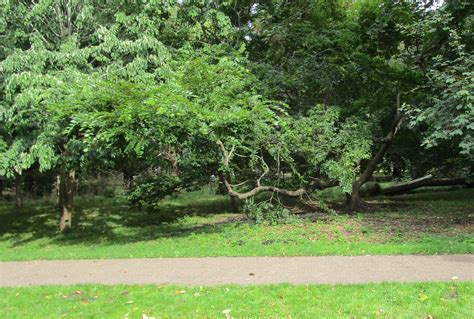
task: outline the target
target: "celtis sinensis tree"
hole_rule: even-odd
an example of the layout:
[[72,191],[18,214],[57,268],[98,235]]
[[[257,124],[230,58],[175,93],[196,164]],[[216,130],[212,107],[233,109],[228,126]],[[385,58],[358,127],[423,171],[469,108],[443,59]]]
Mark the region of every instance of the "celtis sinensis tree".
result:
[[[75,184],[73,171],[84,165],[82,154],[76,147],[85,143],[75,143],[74,152],[66,145],[70,143],[62,130],[50,127],[62,127],[61,123],[51,123],[53,108],[61,103],[70,90],[69,86],[74,87],[82,82],[87,83],[104,80],[154,85],[161,82],[168,69],[166,65],[171,55],[169,51],[176,47],[187,45],[198,47],[208,42],[226,41],[226,37],[231,37],[232,28],[225,16],[203,1],[190,1],[185,4],[165,0],[130,3],[126,1],[46,0],[36,2],[8,0],[2,2],[0,20],[2,43],[0,69],[2,76],[1,92],[2,102],[0,111],[1,127],[1,142],[0,173],[6,177],[19,176],[32,165],[39,165],[40,170],[57,169],[66,191],[59,187],[60,198],[73,192],[68,189]],[[71,201],[72,196],[60,200],[61,230],[67,230],[71,225],[71,217],[64,217],[72,204],[61,205]],[[130,167],[126,165],[122,169],[129,175]]]

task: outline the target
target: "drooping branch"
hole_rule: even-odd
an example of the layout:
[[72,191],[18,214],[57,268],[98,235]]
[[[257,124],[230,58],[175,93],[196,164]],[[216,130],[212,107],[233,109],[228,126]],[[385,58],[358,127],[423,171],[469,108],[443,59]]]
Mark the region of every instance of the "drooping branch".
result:
[[[296,190],[290,190],[277,187],[273,186],[269,186],[261,185],[261,181],[264,176],[269,172],[269,167],[264,163],[265,169],[261,176],[256,181],[257,186],[251,190],[247,192],[242,193],[235,190],[232,184],[229,183],[224,173],[220,177],[224,184],[230,196],[243,200],[247,199],[256,195],[263,192],[272,192],[277,194],[286,195],[292,197],[300,197],[307,192],[305,188],[300,188]],[[219,146],[223,157],[223,161],[224,167],[228,168],[232,153],[235,148],[234,146],[230,152],[227,151],[224,145],[221,141],[216,141]]]

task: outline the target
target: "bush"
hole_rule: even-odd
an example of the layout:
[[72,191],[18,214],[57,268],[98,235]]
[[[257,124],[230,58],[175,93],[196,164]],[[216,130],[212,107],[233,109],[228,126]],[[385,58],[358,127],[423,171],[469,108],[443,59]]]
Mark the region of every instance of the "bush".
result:
[[269,201],[264,201],[259,203],[255,203],[254,199],[252,198],[247,200],[244,204],[242,208],[243,213],[256,224],[268,224],[272,225],[281,224],[292,223],[296,221],[297,217],[291,213],[288,209],[279,205],[275,205]]
[[160,199],[161,200],[167,196],[178,192],[181,186],[181,181],[178,177],[172,176],[153,176],[140,181],[137,184],[129,194],[128,199],[131,205],[140,208],[144,208],[150,211],[157,210]]

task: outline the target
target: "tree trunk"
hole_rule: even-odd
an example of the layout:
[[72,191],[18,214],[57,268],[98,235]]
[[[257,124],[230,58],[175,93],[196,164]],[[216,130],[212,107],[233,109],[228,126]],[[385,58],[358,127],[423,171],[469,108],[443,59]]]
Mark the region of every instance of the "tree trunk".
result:
[[28,170],[24,175],[24,179],[23,183],[24,185],[24,189],[25,193],[32,197],[35,197],[35,185],[34,174],[34,170]]
[[227,182],[231,181],[231,177],[229,173],[223,173],[219,175],[221,183],[221,185],[223,185],[225,193],[226,193],[229,195],[231,206],[231,210],[234,212],[238,212],[239,207],[238,206],[237,197],[232,195],[225,186],[225,182],[227,181]]
[[352,185],[351,193],[347,201],[348,205],[348,207],[350,210],[354,210],[360,207],[361,203],[360,196],[360,191],[361,183],[359,180],[355,182]]
[[22,178],[21,174],[16,174],[15,177],[15,197],[16,207],[18,208],[22,208],[23,204],[23,200],[22,183]]
[[375,155],[369,162],[366,168],[359,178],[353,183],[352,188],[351,197],[349,201],[349,209],[353,210],[360,206],[360,188],[372,177],[373,173],[382,160],[390,145],[397,131],[402,118],[399,114],[392,124],[391,129],[385,138],[379,150]]
[[383,140],[379,150],[375,155],[369,162],[366,168],[359,178],[353,183],[352,188],[351,197],[348,203],[348,207],[350,210],[354,210],[361,205],[360,194],[360,188],[372,177],[373,173],[382,160],[385,154],[392,143],[393,139],[397,132],[404,117],[399,113],[400,107],[400,101],[402,93],[398,93],[397,96],[396,107],[397,113],[395,118],[392,123],[389,131]]
[[134,186],[134,182],[133,173],[125,172],[124,175],[124,182],[126,190],[131,191]]
[[4,182],[2,177],[0,177],[0,200],[4,199],[3,198]]
[[62,169],[59,177],[58,202],[60,218],[60,223],[59,227],[61,232],[66,232],[71,229],[72,223],[72,212],[74,195],[75,187],[75,170],[68,171]]
[[428,182],[426,186],[472,186],[472,182],[471,184],[467,177],[456,177],[452,178],[439,178],[433,179]]

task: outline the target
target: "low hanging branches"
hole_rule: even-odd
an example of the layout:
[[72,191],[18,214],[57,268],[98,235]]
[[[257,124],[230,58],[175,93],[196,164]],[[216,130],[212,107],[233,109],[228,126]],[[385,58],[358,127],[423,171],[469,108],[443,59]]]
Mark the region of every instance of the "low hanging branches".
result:
[[[268,165],[264,165],[265,169],[264,171],[256,181],[256,187],[249,191],[242,193],[235,190],[234,187],[237,186],[230,183],[225,175],[226,174],[221,174],[221,179],[224,184],[229,195],[238,199],[243,200],[253,197],[259,193],[266,192],[272,192],[277,194],[286,195],[292,197],[300,197],[309,192],[304,188],[300,188],[296,190],[290,190],[272,186],[261,185],[261,181],[264,176],[268,174],[269,170]],[[232,148],[230,152],[227,151],[223,143],[220,140],[216,142],[219,146],[223,157],[223,163],[225,168],[228,168],[231,157],[235,147]]]

